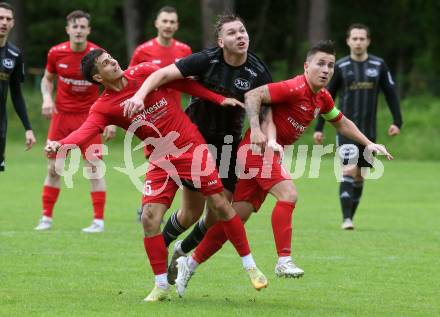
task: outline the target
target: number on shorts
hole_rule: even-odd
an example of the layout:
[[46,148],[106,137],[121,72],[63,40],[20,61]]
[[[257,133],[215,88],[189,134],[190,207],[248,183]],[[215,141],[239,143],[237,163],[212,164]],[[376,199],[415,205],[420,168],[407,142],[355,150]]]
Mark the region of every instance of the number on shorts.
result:
[[151,180],[146,180],[144,186],[143,195],[148,196],[150,196],[152,193]]

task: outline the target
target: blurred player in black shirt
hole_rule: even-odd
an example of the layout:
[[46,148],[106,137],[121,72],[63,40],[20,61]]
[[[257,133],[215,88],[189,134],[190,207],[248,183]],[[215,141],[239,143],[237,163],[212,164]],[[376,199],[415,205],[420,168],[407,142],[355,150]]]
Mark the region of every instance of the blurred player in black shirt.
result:
[[[254,54],[248,51],[249,37],[243,21],[235,15],[225,15],[219,17],[216,26],[216,34],[218,46],[188,56],[171,65],[164,68],[151,75],[151,79],[157,79],[153,86],[158,86],[170,81],[185,77],[193,77],[207,88],[227,97],[232,97],[244,103],[244,93],[273,81],[265,64]],[[238,107],[219,107],[207,101],[192,97],[186,112],[191,120],[196,124],[208,144],[212,145],[216,148],[217,166],[227,197],[231,200],[237,179],[235,174],[236,154],[241,138],[245,115],[245,109]],[[163,230],[163,234],[167,246],[196,221],[204,210],[205,200],[201,193],[191,188],[191,184],[185,184],[183,191],[181,208],[170,216]],[[208,216],[200,220],[185,240],[176,242],[171,267],[178,257],[192,250],[202,239],[207,229],[216,220]],[[176,273],[174,269],[168,272],[169,282],[173,285]]]
[[[327,88],[334,99],[339,91],[339,107],[342,112],[357,125],[361,132],[374,142],[376,142],[376,120],[378,96],[380,88],[384,93],[387,103],[393,118],[393,122],[387,131],[390,136],[399,135],[402,124],[402,118],[398,99],[395,89],[395,84],[386,64],[381,58],[368,54],[367,49],[370,43],[370,32],[367,26],[360,24],[352,24],[347,31],[347,44],[350,48],[350,55],[340,59],[336,62],[334,75]],[[361,174],[361,167],[371,167],[370,163],[362,156],[365,148],[338,134],[337,139],[338,152],[343,164],[343,177],[340,187],[340,198],[343,217],[342,229],[354,229],[352,221],[362,193],[364,179]],[[324,138],[323,129],[325,121],[320,118],[315,129],[314,139],[317,144],[322,144]]]
[[10,87],[12,101],[16,112],[22,122],[25,129],[26,148],[29,150],[36,141],[29,121],[24,100],[21,89],[21,84],[24,78],[24,67],[21,53],[19,49],[7,41],[9,33],[14,25],[14,12],[12,7],[7,3],[1,2],[0,5],[0,91],[0,172],[5,170],[5,152],[7,125],[7,113],[6,108],[8,89]]

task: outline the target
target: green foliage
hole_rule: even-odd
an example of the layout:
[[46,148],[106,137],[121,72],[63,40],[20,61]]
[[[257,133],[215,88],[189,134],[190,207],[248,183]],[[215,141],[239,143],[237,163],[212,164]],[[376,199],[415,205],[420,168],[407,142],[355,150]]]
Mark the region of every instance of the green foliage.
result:
[[[367,182],[355,220],[356,230],[350,233],[340,230],[340,215],[336,181],[329,161],[323,164],[320,179],[302,178],[295,181],[300,198],[294,213],[292,250],[296,261],[305,271],[305,276],[299,280],[276,278],[273,272],[276,256],[269,216],[275,202],[270,198],[259,212],[252,217],[246,226],[254,257],[269,279],[269,287],[259,292],[252,290],[234,250],[228,242],[223,250],[199,268],[190,283],[184,299],[179,299],[174,292],[171,302],[148,304],[142,301],[153,286],[154,279],[144,251],[140,224],[136,222],[135,212],[140,202],[140,193],[136,191],[126,177],[111,167],[122,165],[121,145],[111,146],[106,160],[107,168],[108,201],[106,208],[106,230],[102,234],[88,235],[79,230],[89,225],[92,217],[88,180],[84,180],[80,172],[76,175],[73,189],[62,189],[54,214],[54,228],[49,232],[36,232],[31,229],[37,224],[41,209],[41,188],[46,171],[45,160],[39,151],[23,152],[21,144],[11,143],[7,171],[0,176],[0,197],[3,212],[0,218],[0,316],[273,316],[438,316],[440,312],[438,297],[439,263],[438,253],[440,220],[438,216],[438,198],[431,193],[440,191],[436,163],[422,162],[391,162],[385,164],[385,176],[379,180]],[[178,195],[171,209],[175,211],[180,201]]]

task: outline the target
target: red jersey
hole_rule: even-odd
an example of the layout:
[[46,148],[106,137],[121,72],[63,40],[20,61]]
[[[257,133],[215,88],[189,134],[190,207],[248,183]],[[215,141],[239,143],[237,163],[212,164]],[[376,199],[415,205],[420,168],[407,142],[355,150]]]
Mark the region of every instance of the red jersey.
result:
[[48,52],[46,70],[51,73],[57,75],[57,84],[55,105],[58,111],[67,112],[88,112],[91,106],[99,96],[99,87],[85,80],[81,73],[80,67],[81,59],[90,51],[100,47],[88,41],[85,51],[79,52],[75,52],[71,50],[69,41],[68,41],[52,47]]
[[[269,91],[272,104],[273,120],[277,130],[277,142],[281,145],[287,145],[292,144],[299,139],[314,118],[321,114],[329,113],[334,107],[334,102],[329,92],[324,88],[315,94],[310,88],[304,75],[300,75],[288,80],[275,83],[268,84]],[[339,113],[339,115],[330,121],[337,121],[341,119],[343,113]]]
[[210,91],[191,79],[185,79],[173,82],[161,87],[147,95],[144,101],[145,110],[129,118],[123,116],[122,102],[134,95],[148,76],[160,68],[150,63],[142,63],[124,71],[124,76],[128,81],[127,86],[120,91],[106,89],[92,106],[87,119],[79,129],[60,141],[61,144],[75,144],[80,146],[97,134],[102,133],[106,125],[116,125],[126,130],[134,123],[144,121],[148,122],[134,131],[135,135],[142,140],[148,137],[164,137],[176,131],[179,135],[173,142],[179,149],[191,143],[193,147],[205,142],[197,128],[186,115],[172,93],[172,88],[218,104],[223,101],[224,97]]
[[182,58],[191,54],[192,54],[191,48],[187,45],[174,39],[172,40],[172,44],[168,47],[163,46],[159,44],[156,38],[154,38],[138,46],[135,50],[133,54],[132,58],[130,62],[130,67],[138,64],[142,62],[149,62],[157,65],[162,68],[176,62]]
[[[162,68],[176,62],[182,58],[192,54],[191,48],[187,45],[174,39],[169,47],[163,46],[158,42],[156,38],[154,38],[138,46],[135,50],[129,65],[130,67],[138,64],[142,62],[149,62],[154,64]],[[180,93],[175,92],[175,96],[178,100],[179,104],[181,103]]]

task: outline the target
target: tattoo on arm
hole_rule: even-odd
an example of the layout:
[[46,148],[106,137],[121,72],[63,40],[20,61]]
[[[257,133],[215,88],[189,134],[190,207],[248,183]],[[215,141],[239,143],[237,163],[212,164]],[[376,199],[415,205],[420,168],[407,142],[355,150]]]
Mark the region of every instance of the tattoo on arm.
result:
[[270,95],[266,84],[263,86],[259,87],[248,92],[245,96],[245,107],[249,120],[251,129],[260,128],[260,119],[259,117],[261,105],[263,103],[270,103]]

